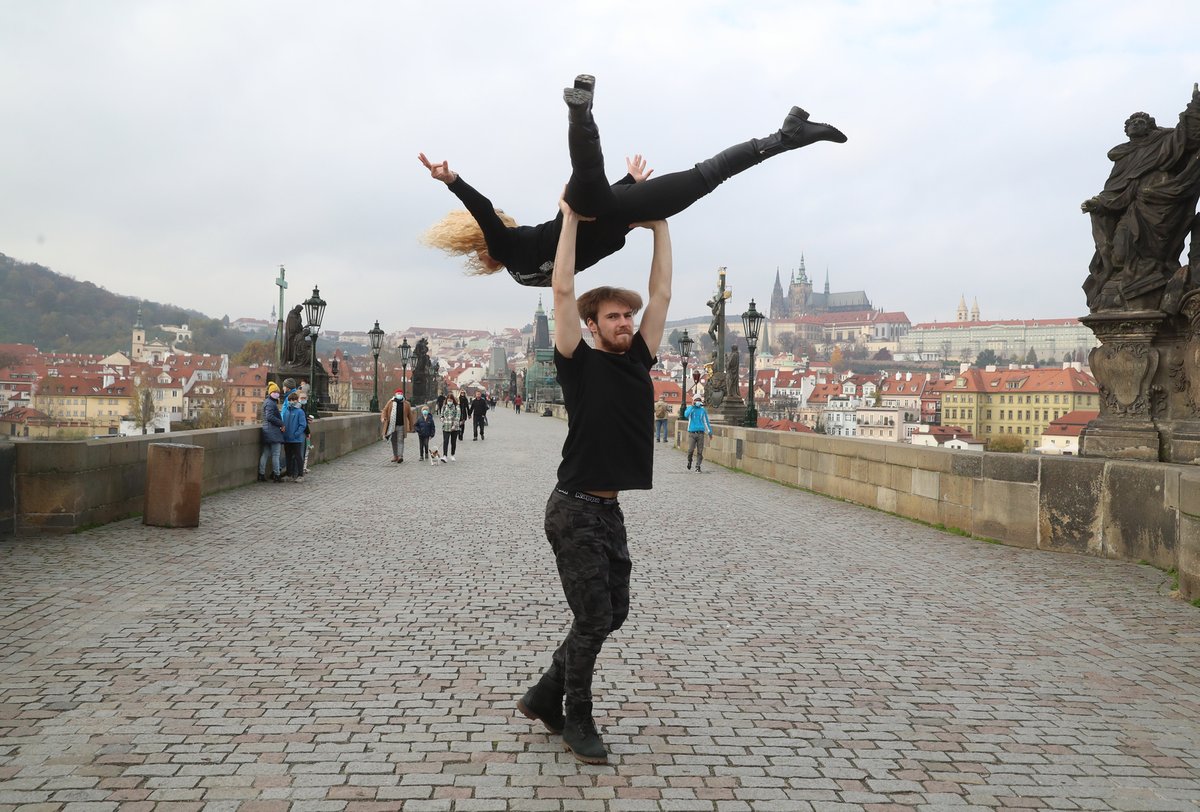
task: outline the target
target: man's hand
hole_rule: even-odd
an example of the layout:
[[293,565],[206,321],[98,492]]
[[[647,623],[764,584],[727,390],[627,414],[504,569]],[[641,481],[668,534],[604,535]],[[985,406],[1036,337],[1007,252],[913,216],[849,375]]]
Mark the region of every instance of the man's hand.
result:
[[431,163],[424,153],[419,153],[418,157],[423,166],[430,171],[432,178],[448,185],[453,182],[458,178],[457,174],[449,169],[447,160],[439,163]]
[[654,170],[646,168],[647,163],[641,154],[637,154],[631,159],[626,156],[627,169],[628,173],[634,180],[634,182],[640,182],[648,179]]
[[1098,200],[1095,198],[1089,198],[1081,203],[1081,210],[1086,213],[1090,213],[1099,210]]

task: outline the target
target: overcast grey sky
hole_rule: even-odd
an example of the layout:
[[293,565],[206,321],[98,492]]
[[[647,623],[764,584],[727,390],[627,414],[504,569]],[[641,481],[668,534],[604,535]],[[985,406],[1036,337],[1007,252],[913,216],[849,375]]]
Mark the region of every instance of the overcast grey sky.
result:
[[[1127,114],[1143,109],[1173,127],[1200,74],[1200,3],[1011,0],[814,2],[707,0],[551,2],[341,2],[0,0],[0,252],[122,293],[235,317],[269,315],[278,264],[288,267],[290,305],[305,299],[315,282],[329,303],[325,326],[343,330],[431,325],[497,329],[527,323],[543,290],[518,287],[506,273],[480,279],[463,275],[460,263],[420,245],[419,234],[458,202],[416,162],[418,151],[443,160],[524,224],[550,219],[569,170],[561,89],[580,71],[598,75],[595,110],[612,179],[624,173],[623,155],[642,152],[659,173],[683,169],[731,144],[776,130],[793,103],[849,135],[845,145],[822,143],[772,159],[727,183],[672,221],[676,277],[671,319],[703,314],[719,266],[727,266],[735,313],[753,296],[765,310],[777,266],[786,277],[804,253],[809,273],[836,290],[866,290],[878,308],[905,311],[913,322],[952,318],[960,295],[978,299],[984,318],[1077,316],[1087,312],[1080,289],[1092,250],[1089,225],[1078,204],[1102,188]],[[579,288],[615,283],[644,290],[652,240],[638,231],[623,251],[582,274]]]

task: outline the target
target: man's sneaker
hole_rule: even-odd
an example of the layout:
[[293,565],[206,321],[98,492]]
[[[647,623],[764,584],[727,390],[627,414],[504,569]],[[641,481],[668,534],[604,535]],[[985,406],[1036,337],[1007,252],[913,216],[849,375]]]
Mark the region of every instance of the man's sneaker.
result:
[[452,453],[449,458],[450,461],[456,461],[456,459],[454,455]]
[[564,747],[572,752],[578,761],[590,764],[606,764],[608,759],[607,751],[593,720],[591,703],[586,703],[576,706],[568,706],[565,721],[565,725],[562,732]]
[[690,457],[687,462],[687,469],[690,470],[692,469],[692,460]]
[[518,710],[527,718],[541,722],[548,731],[555,734],[562,733],[565,721],[563,713],[563,686],[544,674],[536,685],[530,688],[517,703]]

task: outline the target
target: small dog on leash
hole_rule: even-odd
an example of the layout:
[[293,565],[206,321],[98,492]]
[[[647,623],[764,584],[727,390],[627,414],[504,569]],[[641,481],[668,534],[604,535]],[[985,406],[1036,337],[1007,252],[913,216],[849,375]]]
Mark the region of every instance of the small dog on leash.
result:
[[440,461],[444,463],[446,460],[441,456],[441,452],[435,449],[430,449],[429,454],[430,465],[436,465]]

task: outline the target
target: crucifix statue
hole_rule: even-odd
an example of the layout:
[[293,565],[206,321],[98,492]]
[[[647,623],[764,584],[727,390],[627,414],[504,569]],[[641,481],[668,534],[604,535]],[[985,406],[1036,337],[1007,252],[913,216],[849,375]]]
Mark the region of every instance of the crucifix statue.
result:
[[279,276],[274,282],[279,288],[279,304],[276,334],[276,367],[283,367],[285,360],[284,337],[284,316],[285,308],[284,299],[285,291],[288,285],[285,279],[285,269],[282,263],[279,267]]

